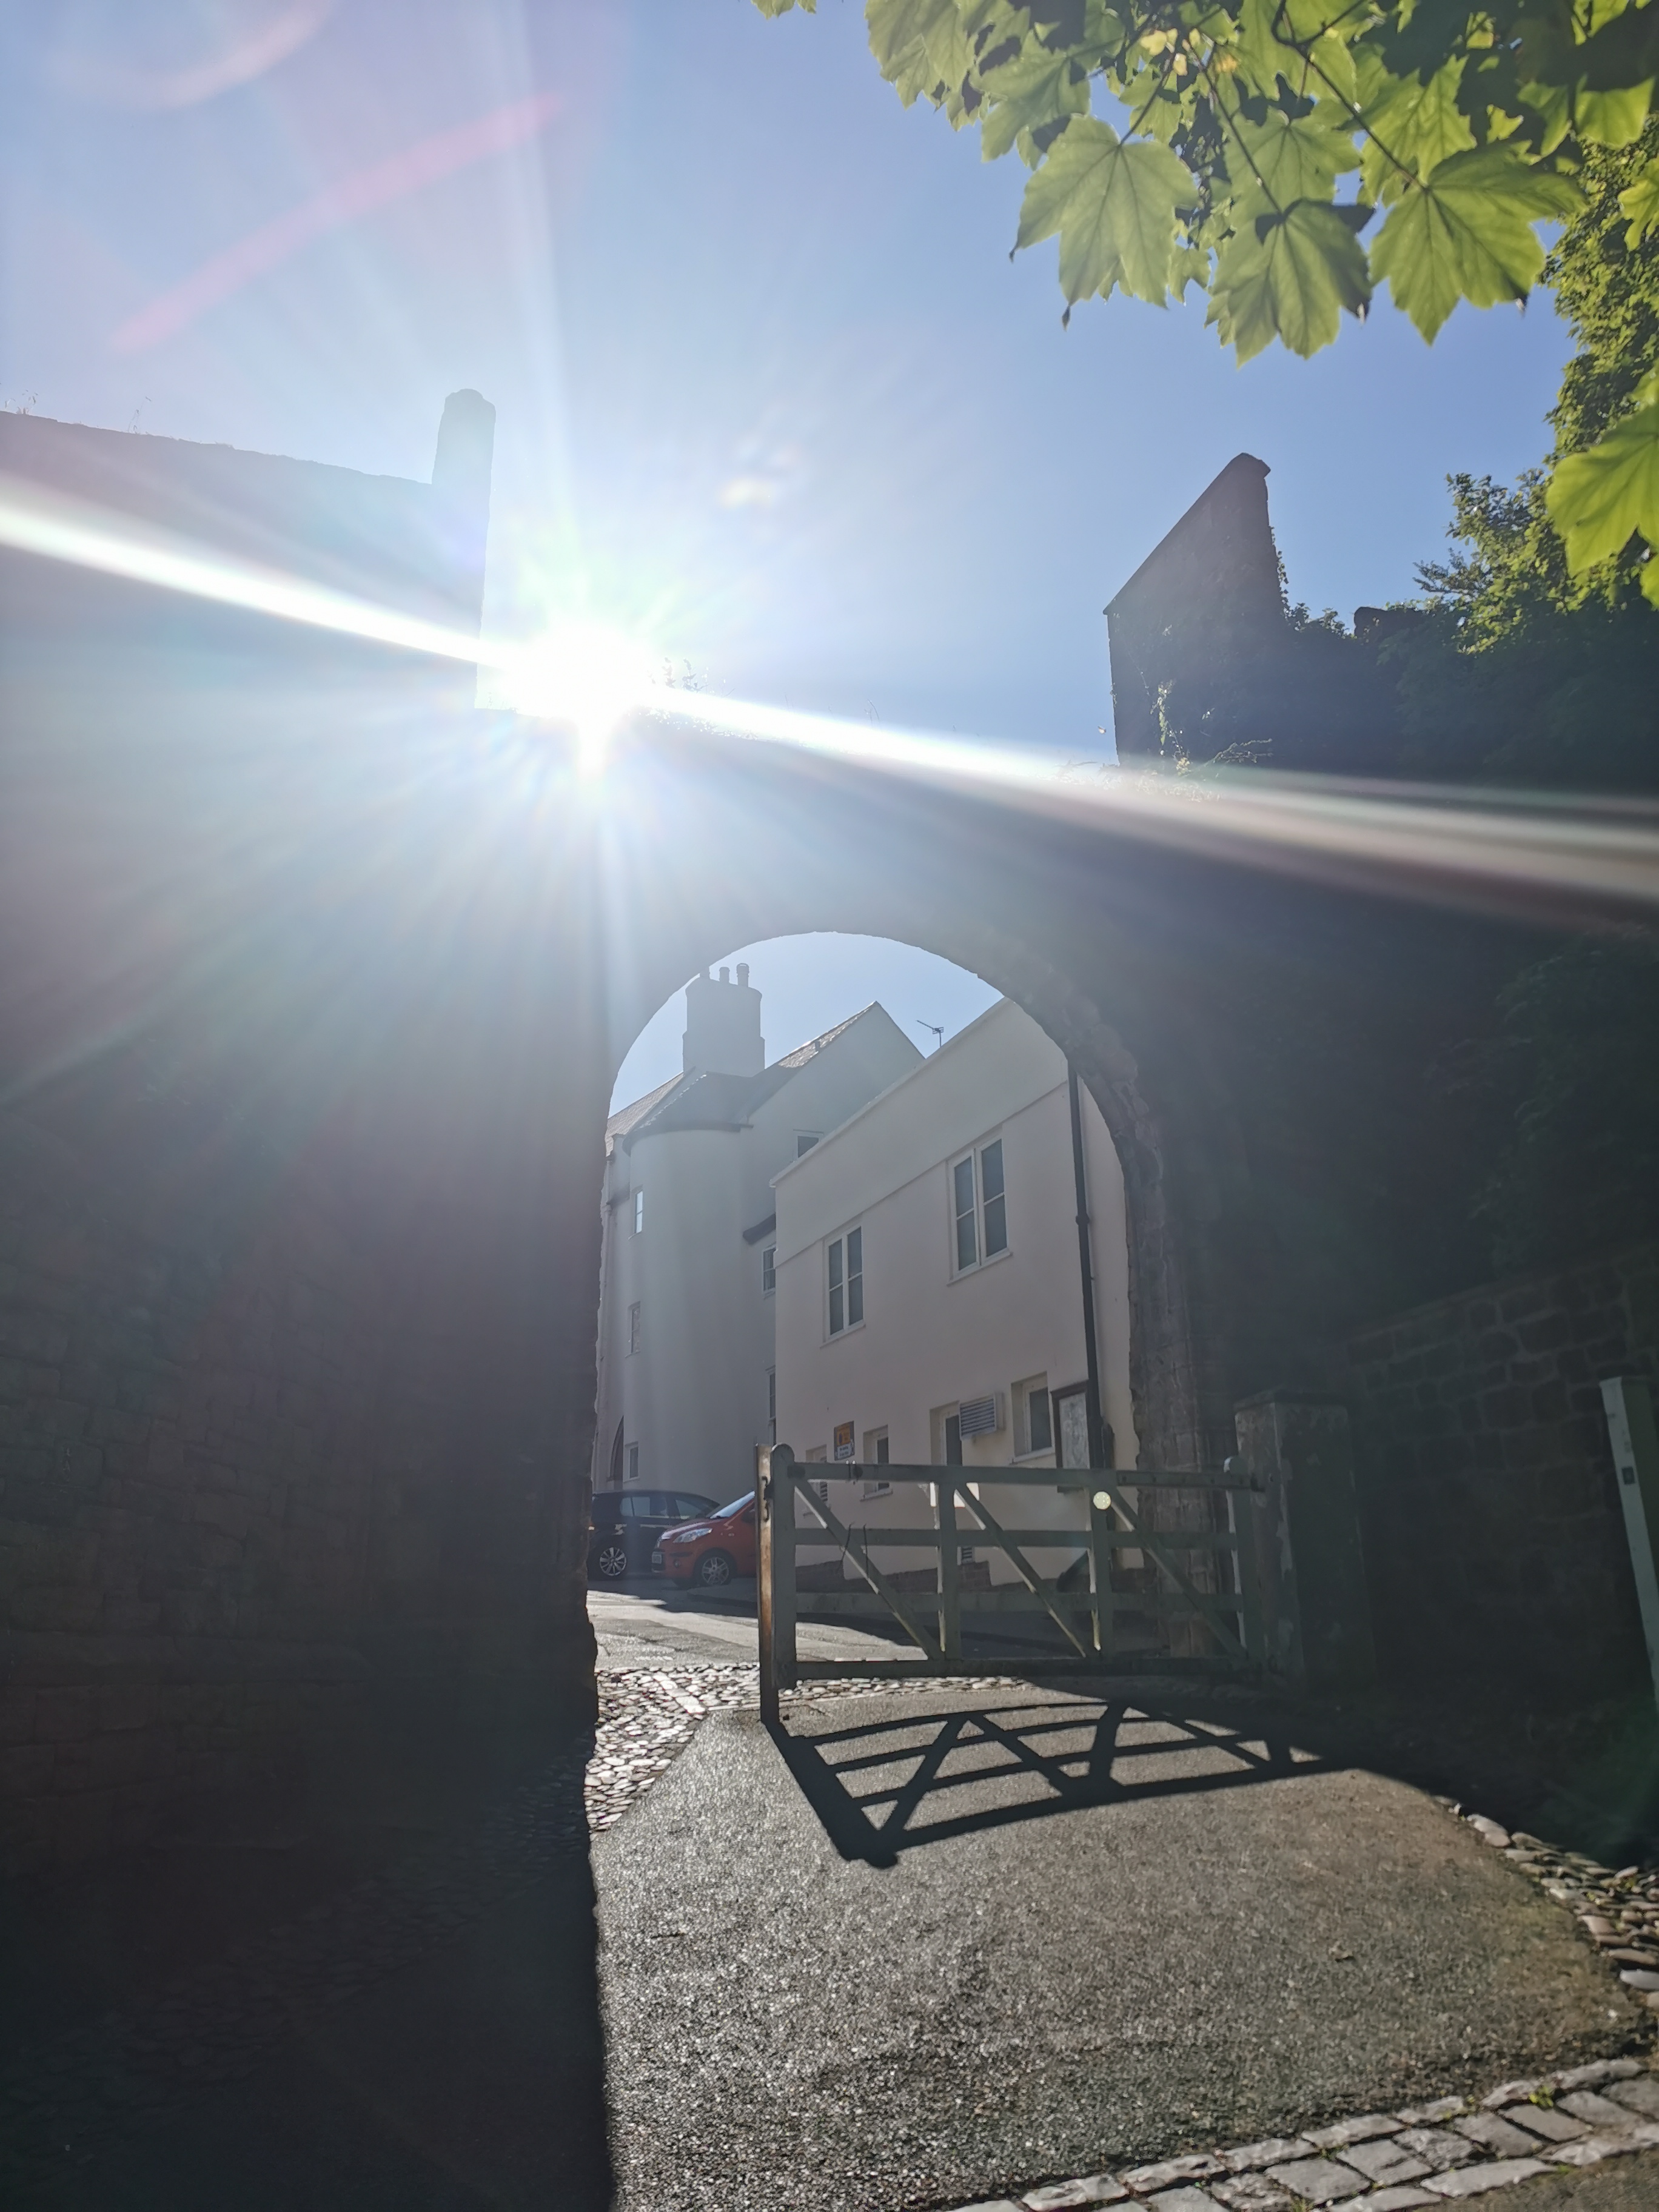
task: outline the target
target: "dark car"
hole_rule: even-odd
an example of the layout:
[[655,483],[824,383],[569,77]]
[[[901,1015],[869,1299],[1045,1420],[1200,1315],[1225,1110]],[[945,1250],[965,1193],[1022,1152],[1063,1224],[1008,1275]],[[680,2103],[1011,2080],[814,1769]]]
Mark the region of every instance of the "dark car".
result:
[[594,1494],[590,1512],[589,1580],[617,1581],[630,1574],[651,1572],[652,1557],[666,1529],[708,1515],[716,1510],[715,1501],[700,1493],[642,1489],[603,1490]]

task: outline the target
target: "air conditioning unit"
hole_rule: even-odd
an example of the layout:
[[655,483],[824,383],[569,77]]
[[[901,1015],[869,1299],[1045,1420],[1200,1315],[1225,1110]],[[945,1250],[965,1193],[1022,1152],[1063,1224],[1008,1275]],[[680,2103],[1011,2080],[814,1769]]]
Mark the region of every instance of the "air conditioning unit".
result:
[[960,1403],[958,1410],[959,1432],[963,1439],[1000,1432],[1005,1427],[1006,1413],[1005,1393],[998,1392]]

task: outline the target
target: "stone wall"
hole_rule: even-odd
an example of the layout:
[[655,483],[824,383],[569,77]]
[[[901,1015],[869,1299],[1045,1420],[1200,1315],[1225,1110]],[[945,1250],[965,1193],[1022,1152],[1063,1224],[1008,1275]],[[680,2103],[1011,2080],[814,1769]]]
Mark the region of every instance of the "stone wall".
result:
[[1347,1346],[1349,1397],[1355,1416],[1369,1582],[1380,1660],[1387,1675],[1408,1681],[1453,1673],[1498,1676],[1531,1693],[1609,1694],[1645,1680],[1646,1662],[1598,1381],[1614,1373],[1638,1373],[1659,1381],[1659,1248],[1649,1245],[1609,1258],[1494,1284],[1402,1315],[1363,1332]]
[[[390,1681],[439,1705],[471,1674],[500,1711],[518,1695],[580,1708],[586,1651],[557,1662],[546,1637],[559,1546],[540,1528],[517,1462],[465,1408],[492,1383],[465,1329],[438,1327],[408,1242],[389,1254],[383,1225],[307,1170],[252,1147],[210,1162],[189,1127],[91,1148],[15,1114],[0,1116],[0,1867],[26,1872],[135,1840],[172,1804],[290,1767],[364,1728]],[[500,1315],[475,1296],[479,1336],[500,1334]]]

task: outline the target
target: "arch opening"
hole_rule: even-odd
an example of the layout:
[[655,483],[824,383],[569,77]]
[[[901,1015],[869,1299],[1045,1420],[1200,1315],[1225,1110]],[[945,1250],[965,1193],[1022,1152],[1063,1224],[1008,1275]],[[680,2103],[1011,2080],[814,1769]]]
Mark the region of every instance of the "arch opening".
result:
[[[1094,1095],[1054,1036],[1015,997],[934,953],[890,939],[826,931],[762,940],[712,959],[658,1009],[627,1052],[612,1086],[602,1188],[589,1585],[725,1588],[753,1574],[752,1535],[735,1519],[768,1448],[787,1441],[805,1462],[857,1463],[861,1522],[906,1516],[905,1499],[870,1470],[887,1461],[984,1468],[1134,1467],[1138,1459],[1127,1192],[1115,1138]],[[804,1554],[803,1588],[844,1580],[841,1559]],[[1005,1578],[1002,1555],[981,1552],[963,1564],[969,1586]],[[1073,1562],[1066,1550],[1041,1565],[1056,1574]],[[932,1570],[889,1561],[898,1577]]]

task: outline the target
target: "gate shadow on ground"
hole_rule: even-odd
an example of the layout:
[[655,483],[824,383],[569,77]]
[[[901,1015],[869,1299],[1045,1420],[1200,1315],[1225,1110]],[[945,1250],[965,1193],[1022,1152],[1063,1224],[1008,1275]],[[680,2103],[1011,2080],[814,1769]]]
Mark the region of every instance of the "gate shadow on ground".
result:
[[1247,1787],[1341,1765],[1295,1741],[1282,1718],[1179,1711],[1144,1698],[1055,1698],[1039,1692],[1001,1704],[953,1704],[949,1709],[823,1730],[770,1731],[792,1775],[842,1856],[885,1868],[896,1865],[900,1852],[956,1837],[1095,1807]]

